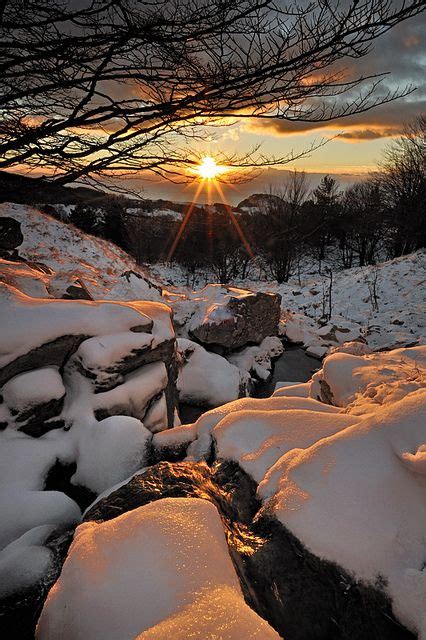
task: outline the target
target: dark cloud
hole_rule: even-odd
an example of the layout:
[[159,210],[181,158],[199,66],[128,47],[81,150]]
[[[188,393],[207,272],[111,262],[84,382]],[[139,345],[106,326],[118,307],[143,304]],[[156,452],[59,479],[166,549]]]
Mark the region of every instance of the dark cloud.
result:
[[369,140],[399,135],[407,123],[413,120],[421,114],[426,112],[426,100],[415,100],[413,93],[410,98],[400,99],[393,102],[376,107],[367,112],[360,114],[338,119],[327,123],[309,122],[293,122],[279,119],[263,120],[250,120],[246,128],[252,132],[281,136],[303,134],[310,132],[321,132],[326,135],[330,132],[340,132],[340,139],[352,141]]
[[[411,87],[414,91],[408,95],[390,103],[382,105],[361,114],[338,119],[328,123],[291,122],[279,119],[250,121],[247,128],[258,133],[277,135],[288,135],[301,134],[313,131],[341,131],[341,139],[353,142],[355,141],[370,140],[398,135],[407,123],[426,111],[426,14],[422,14],[402,23],[377,40],[369,54],[356,62],[352,60],[342,61],[340,68],[345,70],[348,78],[387,73],[375,97],[385,96],[386,92]],[[355,92],[344,95],[344,101],[355,97]]]

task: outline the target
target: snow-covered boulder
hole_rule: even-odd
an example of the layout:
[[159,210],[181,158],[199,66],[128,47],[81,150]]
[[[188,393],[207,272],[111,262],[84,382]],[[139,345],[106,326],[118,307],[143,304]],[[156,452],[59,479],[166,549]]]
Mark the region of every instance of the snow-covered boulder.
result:
[[[31,576],[38,580],[52,557],[48,541],[30,532],[37,527],[51,527],[54,537],[63,529],[72,529],[81,517],[81,511],[96,495],[128,477],[150,461],[152,434],[174,425],[177,396],[175,338],[170,308],[162,303],[159,291],[134,273],[134,262],[114,246],[81,233],[28,207],[1,205],[2,209],[12,208],[24,232],[20,261],[0,260],[0,512],[0,585],[15,571],[15,578],[8,589],[7,598],[26,598]],[[104,294],[109,300],[75,300],[59,297],[77,274],[85,284],[92,278],[90,290],[93,295]],[[137,295],[148,289],[154,301]],[[47,265],[28,261],[41,257]]]
[[221,347],[227,350],[233,350],[248,344],[260,344],[265,337],[277,335],[280,312],[280,305],[281,299],[279,295],[210,284],[198,292],[188,292],[186,296],[171,299],[175,312],[175,320],[182,336],[192,338],[205,345],[212,345]]
[[426,633],[426,617],[424,611],[426,592],[424,561],[426,550],[424,532],[426,525],[425,488],[422,478],[425,470],[426,410],[426,390],[407,394],[402,400],[383,407],[357,424],[319,441],[305,451],[295,449],[284,456],[268,472],[259,487],[259,494],[264,500],[270,498],[266,506],[284,525],[316,555],[334,562],[373,585],[381,579],[383,587],[392,600],[394,611],[401,622],[422,638]]
[[363,357],[344,352],[333,353],[324,360],[323,368],[313,376],[310,392],[310,396],[340,407],[345,407],[358,414],[376,410],[382,405],[397,401],[409,393],[422,388],[426,385],[426,346],[421,346],[404,349],[399,349],[388,352],[367,354]]
[[276,336],[265,337],[259,346],[254,346],[246,347],[227,356],[228,361],[244,371],[251,373],[259,379],[265,381],[270,377],[274,359],[278,357],[284,352],[284,348],[281,339]]
[[92,640],[160,639],[168,636],[181,640],[191,637],[206,638],[220,637],[235,640],[241,638],[278,639],[279,635],[246,604],[236,573],[229,555],[221,520],[215,507],[205,500],[194,498],[162,499],[140,507],[104,523],[86,522],[78,528],[59,580],[51,590],[37,627],[36,639],[41,640],[88,638]]
[[223,357],[217,354],[209,352],[200,345],[187,339],[180,338],[176,341],[181,360],[181,366],[178,377],[177,386],[180,401],[189,404],[211,407],[218,406],[240,397],[248,395],[250,380],[248,373],[241,370],[229,362]]
[[6,406],[14,420],[14,424],[19,430],[31,435],[40,435],[51,428],[57,428],[64,425],[59,421],[50,420],[60,414],[62,410],[66,391],[60,373],[56,367],[45,367],[19,374],[7,382],[3,387],[1,393]]

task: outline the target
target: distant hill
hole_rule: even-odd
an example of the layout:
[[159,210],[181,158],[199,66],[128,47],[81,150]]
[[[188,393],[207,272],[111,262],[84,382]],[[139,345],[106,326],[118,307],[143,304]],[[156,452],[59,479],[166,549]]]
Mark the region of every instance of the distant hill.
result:
[[103,191],[85,187],[68,187],[57,185],[43,178],[34,178],[8,172],[0,171],[0,202],[5,202],[9,201],[21,204],[35,204],[39,203],[54,204],[58,203],[67,204],[77,204],[82,202],[89,203],[98,203],[109,196]]

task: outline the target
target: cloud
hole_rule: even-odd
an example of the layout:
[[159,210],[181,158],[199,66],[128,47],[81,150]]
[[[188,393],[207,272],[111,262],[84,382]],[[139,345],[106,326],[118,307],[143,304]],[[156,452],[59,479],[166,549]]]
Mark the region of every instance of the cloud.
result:
[[[413,120],[422,113],[426,113],[426,57],[425,48],[426,12],[400,24],[378,39],[368,55],[358,60],[349,59],[341,61],[339,68],[344,71],[347,79],[375,74],[390,73],[384,79],[382,85],[383,94],[388,90],[410,86],[417,89],[408,96],[386,105],[382,105],[362,114],[342,118],[326,123],[292,122],[278,119],[266,120],[251,120],[245,124],[245,129],[250,132],[265,135],[277,136],[302,135],[313,132],[326,136],[333,134],[340,133],[339,139],[348,142],[360,142],[399,135],[405,124]],[[356,93],[348,93],[346,99],[354,98]]]
[[275,118],[262,120],[250,119],[245,126],[246,130],[256,134],[277,136],[304,135],[310,133],[317,133],[321,135],[328,136],[339,134],[339,140],[351,142],[359,142],[389,137],[398,136],[408,122],[412,121],[421,114],[426,112],[426,100],[415,100],[406,98],[377,107],[367,112],[324,123],[318,122],[294,122]]

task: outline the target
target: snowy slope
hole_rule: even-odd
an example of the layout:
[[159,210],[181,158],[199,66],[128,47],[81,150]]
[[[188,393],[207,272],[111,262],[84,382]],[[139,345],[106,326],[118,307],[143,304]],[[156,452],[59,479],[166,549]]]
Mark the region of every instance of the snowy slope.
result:
[[[329,310],[328,294],[330,283],[329,277],[301,275],[301,286],[295,280],[279,285],[275,281],[249,280],[235,284],[249,291],[261,291],[280,294],[282,298],[282,313],[281,332],[289,341],[303,344],[311,354],[321,357],[335,346],[357,338],[363,338],[373,350],[387,349],[424,343],[426,339],[425,312],[426,306],[426,251],[421,251],[376,265],[334,272],[331,293],[331,318],[324,321],[323,314]],[[210,309],[217,315],[225,305],[227,293],[225,288],[210,285],[198,291],[193,291],[183,285],[184,280],[178,265],[175,270],[177,278],[173,278],[173,269],[156,266],[153,271],[171,281],[182,281],[178,287],[168,286],[165,295],[168,303],[174,308],[178,324],[190,328],[195,321],[200,321]]]
[[[51,297],[62,297],[68,286],[80,278],[93,298],[108,300],[130,300],[134,299],[161,300],[161,292],[149,283],[141,269],[130,256],[110,242],[89,235],[72,226],[61,222],[29,206],[16,204],[5,203],[0,205],[0,216],[9,216],[20,222],[24,240],[18,249],[20,255],[27,260],[36,263],[35,270]],[[15,272],[10,262],[6,267],[9,271],[9,277],[29,274],[28,267],[17,266]],[[49,268],[46,273],[37,268],[37,263],[41,263]],[[122,275],[127,272],[135,272],[145,277],[140,279],[135,274]],[[35,284],[31,295],[39,295]]]

